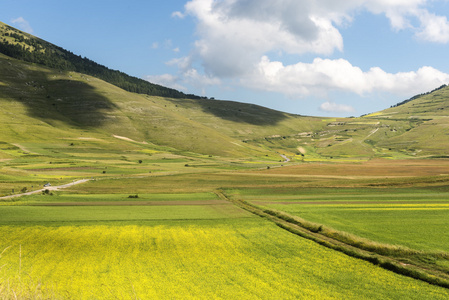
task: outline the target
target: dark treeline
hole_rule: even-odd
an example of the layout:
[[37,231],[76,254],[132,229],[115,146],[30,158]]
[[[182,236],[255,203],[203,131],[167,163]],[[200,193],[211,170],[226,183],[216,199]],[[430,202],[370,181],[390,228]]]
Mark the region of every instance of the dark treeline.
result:
[[410,98],[398,103],[395,105],[391,106],[391,108],[393,107],[397,107],[405,104],[413,100],[417,99],[421,97],[429,94],[446,87],[448,85],[444,84],[439,87],[429,92],[424,93],[416,95]]
[[[29,38],[19,31],[12,27],[7,26],[8,32],[3,32],[0,38],[0,52],[6,55],[17,59],[42,65],[52,68],[64,71],[73,71],[89,75],[94,76],[128,91],[136,93],[173,98],[184,98],[197,99],[206,98],[190,94],[185,94],[179,91],[149,82],[139,78],[131,76],[116,70],[112,70],[89,59],[76,55],[69,51],[40,39],[36,38]],[[13,37],[14,42],[10,41]]]

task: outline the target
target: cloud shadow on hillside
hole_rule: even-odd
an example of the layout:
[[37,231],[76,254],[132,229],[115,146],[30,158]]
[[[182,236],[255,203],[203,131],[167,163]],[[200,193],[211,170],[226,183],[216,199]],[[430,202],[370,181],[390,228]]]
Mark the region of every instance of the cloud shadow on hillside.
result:
[[78,127],[97,127],[102,125],[105,121],[107,117],[107,112],[114,109],[115,105],[108,99],[104,96],[100,94],[89,84],[79,80],[61,79],[52,79],[48,78],[48,73],[28,70],[25,71],[19,70],[17,74],[7,74],[13,78],[11,85],[0,85],[0,95],[4,95],[7,98],[13,99],[25,105],[29,116],[40,119],[46,122],[59,121]]
[[238,123],[242,123],[260,126],[275,125],[288,117],[288,113],[281,112],[257,105],[232,101],[224,100],[199,99],[197,100],[174,100],[174,102],[185,101],[195,101],[205,113],[211,114],[221,119]]

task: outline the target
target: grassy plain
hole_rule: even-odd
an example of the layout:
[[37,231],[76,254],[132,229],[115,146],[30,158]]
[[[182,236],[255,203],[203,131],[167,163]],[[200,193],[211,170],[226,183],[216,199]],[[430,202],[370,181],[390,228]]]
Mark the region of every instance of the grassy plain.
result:
[[2,282],[0,289],[4,294],[13,297],[14,293],[24,298],[30,295],[42,295],[46,298],[65,298],[100,299],[106,298],[139,299],[157,298],[166,299],[183,299],[187,298],[206,299],[216,298],[277,299],[315,298],[324,299],[383,299],[387,298],[408,299],[446,299],[449,295],[449,291],[413,279],[401,276],[325,248],[281,230],[269,222],[256,218],[225,218],[220,220],[156,220],[150,225],[121,225],[33,226],[1,226],[0,244],[11,246],[2,255]]
[[[116,175],[102,174],[95,180],[46,195],[40,194],[0,201],[0,247],[7,250],[1,255],[0,290],[8,299],[18,294],[24,297],[96,299],[105,297],[130,299],[161,298],[236,298],[287,299],[308,298],[331,299],[444,299],[449,297],[448,289],[396,274],[364,261],[353,258],[287,232],[272,223],[220,198],[215,192],[222,191],[231,199],[240,199],[268,208],[273,208],[374,240],[426,250],[447,250],[440,231],[446,231],[447,209],[429,210],[425,208],[444,207],[448,201],[447,176],[442,173],[448,161],[373,161],[360,164],[343,163],[307,164],[267,168],[255,168],[229,162],[221,168],[184,166],[184,162],[157,161],[160,172]],[[144,169],[152,166],[151,160],[131,165]],[[84,170],[65,170],[74,174]],[[408,186],[414,180],[416,187]],[[54,171],[44,169],[43,174]]]
[[448,289],[396,274],[364,261],[350,257],[288,232],[273,224],[268,216],[261,218],[234,204],[242,200],[265,208],[278,210],[376,241],[428,251],[448,251],[446,238],[448,210],[449,160],[429,157],[445,157],[448,142],[445,91],[441,90],[432,104],[428,97],[407,105],[413,116],[400,107],[359,118],[326,119],[287,114],[252,105],[228,101],[171,99],[129,93],[93,77],[73,72],[61,72],[11,59],[0,54],[0,196],[41,189],[45,183],[58,185],[84,178],[93,179],[86,183],[47,194],[0,200],[0,251],[5,250],[0,256],[0,298],[85,299],[203,298],[320,299],[448,299]]
[[420,250],[435,250],[448,251],[449,240],[447,236],[440,234],[449,230],[449,225],[446,221],[449,217],[449,188],[401,188],[393,189],[389,188],[353,189],[333,189],[323,188],[311,189],[300,194],[293,190],[279,194],[274,191],[265,191],[265,195],[252,195],[247,191],[241,198],[257,205],[282,211],[298,216],[309,221],[329,226],[336,229],[354,234],[377,242],[401,245]]

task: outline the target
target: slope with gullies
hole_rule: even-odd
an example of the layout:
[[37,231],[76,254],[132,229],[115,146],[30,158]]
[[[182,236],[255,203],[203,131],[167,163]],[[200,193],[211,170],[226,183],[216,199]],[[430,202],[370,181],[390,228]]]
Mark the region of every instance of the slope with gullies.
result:
[[[297,161],[367,160],[376,157],[396,158],[446,156],[449,132],[447,108],[449,92],[448,88],[444,87],[383,111],[358,118],[327,118],[300,116],[277,111],[255,105],[229,101],[216,100],[193,96],[184,98],[170,90],[177,97],[173,98],[130,92],[92,76],[70,70],[57,69],[31,62],[24,62],[0,53],[0,125],[3,129],[0,138],[3,143],[32,142],[36,141],[56,143],[61,142],[61,138],[87,136],[96,137],[117,142],[116,136],[136,141],[143,145],[152,145],[159,147],[168,147],[169,151],[180,151],[226,157],[250,157],[265,160],[283,160],[281,154]],[[22,54],[32,61],[34,52],[52,53],[56,57],[58,47],[1,23],[0,29],[3,33],[0,44],[18,45]],[[86,64],[106,68],[88,60],[81,59],[79,69]],[[33,39],[39,40],[37,48],[31,47]],[[62,65],[68,54],[62,54]]]
[[417,96],[408,101],[403,104],[366,116],[366,119],[376,119],[380,122],[386,124],[391,124],[384,133],[380,131],[377,136],[373,137],[377,147],[380,147],[403,152],[413,156],[424,157],[428,157],[449,156],[449,86],[442,86],[431,92]]
[[134,140],[172,147],[177,149],[213,155],[230,155],[241,156],[240,153],[248,155],[255,151],[246,145],[192,120],[187,116],[177,113],[171,101],[161,98],[130,93],[93,77],[73,72],[61,72],[8,58],[0,55],[0,100],[2,108],[0,120],[3,141],[17,142],[35,140],[46,141],[59,138],[88,132],[95,135],[122,136]]
[[127,137],[134,140],[202,154],[238,157],[252,156],[279,159],[276,151],[259,143],[248,143],[247,139],[258,139],[285,134],[295,134],[302,130],[312,130],[323,125],[320,118],[295,116],[250,104],[204,99],[174,99],[131,93],[94,77],[74,72],[58,71],[34,64],[16,60],[0,54],[0,102],[3,108],[0,117],[0,125],[6,129],[2,133],[2,140],[11,142],[37,140],[46,140],[89,132],[98,135]]
[[[20,56],[36,63],[25,62],[1,55],[1,88],[0,101],[10,103],[9,116],[18,116],[25,113],[23,121],[15,123],[4,114],[1,121],[10,128],[9,132],[23,132],[13,139],[29,139],[31,135],[12,127],[25,127],[38,133],[32,135],[36,138],[40,136],[45,138],[51,135],[47,131],[64,131],[66,135],[76,128],[113,135],[124,136],[134,140],[170,147],[180,150],[212,155],[243,157],[250,156],[279,159],[279,155],[275,151],[259,143],[249,143],[248,140],[257,139],[285,134],[294,134],[299,131],[322,125],[320,119],[291,115],[254,105],[227,101],[216,101],[204,97],[176,98],[159,97],[152,95],[131,93],[94,77],[68,70],[55,69],[40,65],[41,61],[50,63],[36,53],[47,53],[58,61],[61,55],[61,61],[58,67],[66,62],[69,68],[82,69],[93,64],[100,69],[95,63],[85,59],[80,62],[66,59],[69,52],[1,23],[0,29],[3,35],[0,44],[17,46]],[[47,128],[24,125],[25,124],[46,123]],[[77,68],[71,64],[80,64]]]

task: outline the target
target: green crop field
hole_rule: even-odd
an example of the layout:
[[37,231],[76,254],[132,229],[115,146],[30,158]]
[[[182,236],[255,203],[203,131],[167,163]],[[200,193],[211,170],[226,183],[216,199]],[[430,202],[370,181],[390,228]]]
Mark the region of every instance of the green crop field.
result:
[[254,218],[237,218],[224,214],[222,219],[185,220],[187,211],[180,220],[161,221],[155,220],[147,225],[108,224],[67,226],[1,226],[0,244],[7,247],[0,259],[2,263],[0,293],[8,298],[16,295],[21,298],[109,298],[132,299],[150,298],[173,299],[247,298],[274,299],[318,298],[323,299],[383,299],[387,298],[408,299],[446,299],[449,295],[448,290],[386,271],[363,261],[351,258],[290,234],[263,220]]
[[[340,184],[354,174],[339,172],[342,176],[318,176],[307,180],[294,168],[225,171],[219,169],[186,173],[187,168],[179,164],[167,174],[148,174],[144,176],[104,177],[48,194],[44,193],[0,200],[0,246],[5,250],[0,259],[2,264],[0,292],[8,298],[18,295],[22,298],[100,298],[105,297],[130,299],[149,298],[253,298],[270,299],[274,298],[367,299],[401,298],[414,299],[443,299],[449,296],[447,289],[397,274],[294,235],[218,196],[216,192],[222,189],[230,199],[242,199],[261,206],[278,209],[307,219],[356,234],[368,231],[370,219],[354,213],[352,209],[377,207],[371,220],[380,230],[385,223],[399,231],[407,227],[407,223],[392,220],[404,217],[401,210],[385,210],[386,206],[399,207],[427,202],[431,207],[447,200],[447,188],[443,185],[425,188],[365,188],[366,177],[350,179],[355,187],[322,188],[326,184]],[[419,249],[419,235],[426,230],[445,230],[444,223],[439,227],[425,219],[412,244],[402,243],[401,235],[390,233],[383,242],[406,245]],[[444,241],[435,234],[425,250],[444,250]],[[368,165],[365,176],[376,176],[378,170]],[[324,165],[315,165],[309,172],[318,174]],[[335,226],[335,219],[349,225],[343,228]],[[417,175],[428,169],[418,165],[415,170]],[[360,235],[376,241],[375,231],[370,235]],[[444,266],[445,259],[437,262]],[[442,213],[439,220],[445,221]]]
[[[447,149],[449,138],[447,108],[448,86],[412,99],[401,105],[362,117],[324,118],[289,114],[250,104],[193,97],[187,99],[161,97],[165,88],[157,87],[156,94],[131,93],[93,76],[74,72],[75,68],[52,69],[37,62],[24,62],[0,53],[0,299],[378,299],[449,299],[449,287],[449,163]],[[58,48],[0,23],[1,44],[6,40],[21,47],[20,54],[39,49],[61,65],[72,65]],[[122,74],[114,73],[122,80],[130,79]],[[81,65],[91,62],[76,58]]]
[[391,189],[328,189],[318,188],[305,191],[293,191],[276,194],[267,192],[263,195],[251,195],[248,191],[241,197],[257,205],[283,211],[300,217],[312,222],[326,225],[336,229],[354,234],[378,242],[405,246],[420,250],[434,250],[449,251],[449,237],[441,233],[449,230],[449,192],[448,188],[422,189],[411,188]]

